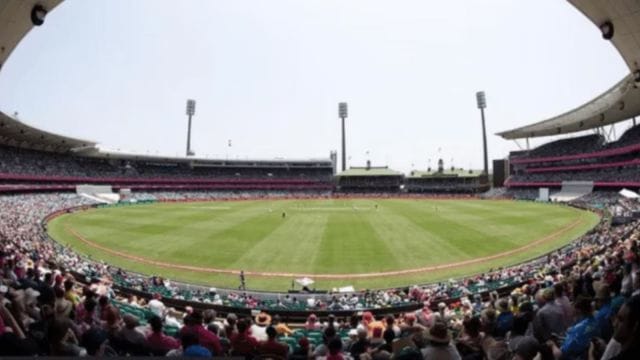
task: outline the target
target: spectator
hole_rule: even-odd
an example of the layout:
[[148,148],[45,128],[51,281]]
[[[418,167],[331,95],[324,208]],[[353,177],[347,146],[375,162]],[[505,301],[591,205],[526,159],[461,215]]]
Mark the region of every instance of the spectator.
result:
[[326,356],[326,360],[343,360],[347,357],[346,355],[342,353],[342,341],[338,338],[333,338],[329,341],[328,346],[328,355]]
[[594,300],[595,300],[597,310],[594,317],[598,327],[600,328],[601,336],[606,342],[611,338],[613,331],[611,320],[613,313],[613,309],[611,301],[609,286],[605,284],[597,288]]
[[298,341],[298,348],[291,354],[290,359],[301,360],[306,360],[310,358],[311,356],[311,351],[309,342],[308,338],[304,337],[301,337]]
[[182,352],[182,356],[187,357],[198,357],[211,358],[212,354],[209,349],[201,345],[199,340],[199,336],[196,332],[186,331],[182,333],[181,338],[183,351]]
[[257,349],[259,344],[257,340],[249,334],[248,329],[249,327],[248,320],[244,319],[240,319],[237,324],[237,334],[233,335],[230,339],[231,345],[231,356],[238,356],[251,357],[257,355]]
[[548,288],[544,290],[540,290],[536,297],[537,302],[541,307],[535,317],[533,324],[533,329],[534,335],[539,342],[543,343],[552,338],[553,335],[560,337],[564,335],[565,331],[564,323],[565,319],[565,316],[562,310],[555,302],[555,295],[553,289]]
[[149,320],[149,324],[151,328],[151,332],[146,338],[146,343],[149,348],[154,354],[159,355],[163,355],[171,350],[180,348],[180,343],[174,338],[163,334],[163,323],[161,318],[155,315]]
[[461,360],[460,356],[458,352],[451,342],[451,334],[447,328],[447,325],[441,321],[436,321],[427,334],[427,339],[429,340],[429,344],[421,351],[425,359],[456,360]]
[[356,330],[357,332],[357,339],[351,346],[349,350],[351,355],[355,359],[359,359],[361,354],[366,353],[370,347],[370,343],[367,334],[367,330],[363,328],[360,328]]
[[268,339],[259,343],[257,350],[258,354],[263,356],[270,355],[274,355],[280,358],[286,358],[289,351],[289,347],[276,341],[277,331],[273,326],[269,326],[266,328],[266,332]]
[[161,299],[162,298],[160,294],[156,293],[155,293],[150,301],[149,300],[148,306],[149,310],[155,315],[161,318],[162,319],[165,317],[166,313],[166,308]]
[[640,296],[637,295],[630,298],[621,308],[615,318],[613,337],[608,346],[601,360],[606,360],[613,359],[618,360],[637,359],[640,349],[640,322]]
[[69,323],[61,319],[55,319],[49,326],[48,335],[50,350],[50,354],[54,356],[71,356],[75,357],[87,355],[87,351],[78,345],[78,341],[73,332],[69,327]]
[[462,357],[466,359],[483,359],[482,343],[483,337],[480,331],[481,325],[479,317],[475,316],[463,321],[463,334],[458,338],[457,345],[457,350]]
[[130,314],[126,314],[122,317],[124,325],[116,334],[116,338],[111,338],[118,345],[116,346],[128,354],[140,356],[149,354],[146,347],[146,340],[145,336],[138,328],[140,324],[137,318]]
[[593,311],[590,298],[579,296],[575,303],[575,309],[577,317],[577,321],[567,331],[566,337],[560,349],[563,357],[569,359],[586,357],[589,347],[590,342],[592,338],[600,336],[600,330],[593,315]]
[[255,318],[255,323],[251,325],[250,330],[251,334],[254,338],[260,342],[265,341],[269,338],[266,333],[266,329],[271,323],[271,316],[264,312],[260,312]]
[[319,330],[321,329],[321,325],[318,321],[317,316],[313,313],[309,315],[305,324],[305,329],[310,330]]
[[185,316],[184,325],[180,332],[182,334],[189,332],[197,335],[201,346],[206,348],[214,355],[222,355],[223,353],[221,344],[218,336],[204,328],[202,313],[199,311],[192,311],[194,312],[186,317]]
[[511,329],[513,325],[513,321],[514,317],[513,314],[509,308],[508,301],[507,299],[500,299],[498,302],[498,309],[500,312],[496,320],[496,326],[493,335],[498,338],[504,338]]

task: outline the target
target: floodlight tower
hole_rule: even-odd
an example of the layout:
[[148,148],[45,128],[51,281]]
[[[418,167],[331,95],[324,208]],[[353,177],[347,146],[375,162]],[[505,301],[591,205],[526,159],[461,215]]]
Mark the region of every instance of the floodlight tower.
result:
[[339,105],[339,117],[341,118],[342,134],[342,171],[346,171],[346,150],[345,129],[345,118],[347,118],[348,114],[348,107],[346,102],[340,102]]
[[483,146],[484,154],[484,174],[488,176],[488,158],[487,143],[486,134],[485,119],[484,110],[486,107],[486,99],[484,91],[480,91],[476,93],[477,106],[480,110],[481,114],[482,126]]
[[195,113],[196,100],[188,99],[186,105],[186,113],[188,116],[188,130],[187,139],[186,152],[186,156],[194,155],[194,153],[191,149],[191,131],[192,117]]

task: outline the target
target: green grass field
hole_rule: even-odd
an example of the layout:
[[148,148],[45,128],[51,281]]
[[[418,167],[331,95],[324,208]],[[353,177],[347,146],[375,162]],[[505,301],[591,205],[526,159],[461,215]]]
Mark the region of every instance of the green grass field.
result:
[[[260,272],[322,274],[366,274],[419,268],[481,258],[517,249],[508,255],[445,269],[383,276],[331,279],[316,278],[316,288],[325,288],[352,285],[358,288],[378,288],[407,285],[451,278],[484,271],[495,267],[517,263],[555,249],[586,232],[598,222],[598,215],[562,206],[525,202],[475,200],[334,199],[330,200],[271,200],[183,203],[164,203],[95,209],[58,217],[49,223],[49,232],[54,239],[96,259],[101,259],[120,267],[147,274],[163,275],[171,279],[224,287],[238,287],[238,275],[168,268],[122,257],[122,253],[173,264],[210,268]],[[270,276],[247,275],[247,288],[284,291],[290,287],[294,275]],[[80,237],[104,248],[82,242]],[[103,248],[116,250],[121,254],[110,253]],[[520,248],[537,241],[534,247]]]

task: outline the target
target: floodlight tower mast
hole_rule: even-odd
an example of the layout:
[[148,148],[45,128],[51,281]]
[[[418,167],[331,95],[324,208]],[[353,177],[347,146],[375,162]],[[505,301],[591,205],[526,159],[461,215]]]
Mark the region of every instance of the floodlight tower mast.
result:
[[484,110],[486,107],[486,99],[484,91],[480,91],[476,93],[477,107],[481,110],[482,130],[483,141],[484,161],[484,174],[488,176],[488,159],[487,140],[486,136],[485,117]]
[[346,144],[345,135],[345,118],[347,118],[348,114],[348,107],[346,102],[340,102],[339,105],[339,117],[341,118],[342,138],[342,171],[346,171]]
[[186,155],[187,157],[193,155],[194,155],[194,153],[191,149],[191,133],[192,117],[195,113],[196,100],[188,99],[186,105],[186,113],[188,116],[188,131],[187,136]]

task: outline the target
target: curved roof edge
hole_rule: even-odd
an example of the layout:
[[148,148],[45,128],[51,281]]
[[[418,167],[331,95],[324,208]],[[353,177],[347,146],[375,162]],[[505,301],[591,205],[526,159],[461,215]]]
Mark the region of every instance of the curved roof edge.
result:
[[2,24],[2,31],[0,31],[0,70],[7,59],[20,42],[31,29],[35,27],[31,19],[31,13],[34,6],[40,5],[49,13],[64,0],[0,0],[0,24]]
[[618,1],[602,0],[568,0],[572,5],[592,22],[600,30],[605,41],[610,41],[620,54],[632,73],[624,78],[610,89],[593,100],[575,109],[552,118],[529,125],[495,134],[507,140],[534,137],[539,137],[570,133],[591,129],[625,120],[640,114],[640,92],[637,88],[640,84],[640,1],[634,0],[622,0]]
[[610,40],[624,60],[631,72],[635,72],[640,70],[640,1],[634,0],[568,0],[572,5],[592,22],[602,32],[605,39],[603,25],[608,22],[612,25],[613,29]]
[[0,111],[0,144],[14,147],[63,153],[72,151],[73,149],[80,148],[95,147],[95,142],[69,137],[48,132],[28,125]]
[[507,140],[547,136],[570,133],[591,129],[619,122],[640,114],[640,91],[635,83],[634,74],[629,74],[610,89],[584,105],[552,118],[529,125],[495,134]]
[[163,163],[187,163],[194,167],[219,166],[247,166],[252,167],[259,166],[292,167],[302,166],[303,167],[313,166],[318,167],[332,167],[332,163],[330,158],[310,158],[306,159],[280,158],[269,159],[247,158],[243,159],[231,158],[227,159],[191,156],[182,156],[155,154],[147,154],[114,150],[104,148],[98,144],[98,146],[77,148],[73,150],[78,156],[105,159],[111,159],[128,160],[145,161]]
[[236,165],[279,165],[292,167],[312,165],[326,167],[332,164],[330,158],[322,159],[222,159],[191,157],[171,156],[130,153],[110,150],[101,148],[96,142],[55,134],[30,126],[0,111],[0,145],[26,149],[63,153],[73,152],[79,156],[106,159],[141,160],[163,162],[183,162],[190,163],[194,166],[223,165],[231,166]]

